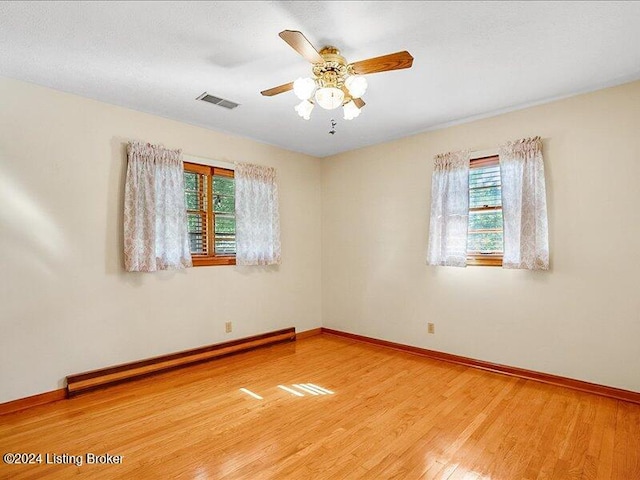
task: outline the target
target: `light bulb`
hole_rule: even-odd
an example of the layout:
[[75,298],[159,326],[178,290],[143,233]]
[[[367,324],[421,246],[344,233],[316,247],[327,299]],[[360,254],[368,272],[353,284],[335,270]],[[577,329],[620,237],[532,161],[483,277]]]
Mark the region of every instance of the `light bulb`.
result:
[[307,100],[312,97],[314,91],[316,86],[314,80],[310,78],[299,78],[294,81],[293,87],[294,93],[299,99],[303,100]]
[[343,109],[344,117],[342,117],[346,120],[350,120],[355,118],[360,115],[361,110],[357,107],[353,101],[352,99],[351,101],[350,101],[344,105]]
[[366,91],[368,85],[365,77],[354,75],[347,77],[345,84],[346,87],[353,98],[360,98]]
[[325,87],[317,90],[315,95],[315,99],[321,107],[325,109],[330,110],[334,109],[338,107],[342,104],[344,97],[344,92],[340,89],[333,87]]
[[303,100],[301,103],[294,107],[295,111],[299,114],[299,116],[306,120],[310,120],[310,114],[314,107],[314,104],[307,100]]

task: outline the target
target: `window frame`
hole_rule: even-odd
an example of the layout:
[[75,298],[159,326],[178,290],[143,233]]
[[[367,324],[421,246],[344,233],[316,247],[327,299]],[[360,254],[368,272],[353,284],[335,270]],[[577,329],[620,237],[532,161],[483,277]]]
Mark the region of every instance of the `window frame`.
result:
[[202,164],[191,162],[183,161],[183,171],[206,175],[208,180],[207,184],[206,199],[207,210],[206,213],[206,233],[207,251],[213,253],[202,255],[191,253],[192,262],[193,266],[236,265],[236,254],[230,255],[216,255],[215,250],[215,217],[213,197],[213,176],[221,176],[231,178],[235,178],[235,173],[233,169]]
[[[504,249],[504,242],[503,245],[503,253],[499,254],[469,254],[467,251],[467,266],[485,266],[502,267],[503,263]],[[499,156],[496,154],[484,155],[470,158],[469,167],[470,171],[474,169],[497,165],[499,166]],[[502,211],[502,205],[499,207],[469,207],[468,213],[478,211]],[[500,185],[502,185],[502,178],[500,178]],[[469,230],[467,233],[467,239],[469,235]],[[504,240],[504,233],[503,235],[503,242]]]

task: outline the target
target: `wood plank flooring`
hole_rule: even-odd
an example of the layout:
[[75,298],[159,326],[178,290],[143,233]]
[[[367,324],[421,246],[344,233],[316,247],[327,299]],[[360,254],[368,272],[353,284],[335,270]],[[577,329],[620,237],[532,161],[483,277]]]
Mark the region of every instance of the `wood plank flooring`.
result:
[[[95,479],[413,479],[485,480],[599,479],[640,480],[640,406],[584,393],[446,363],[340,338],[322,335],[267,348],[152,377],[67,400],[0,417],[0,452],[42,453],[42,464],[8,465],[0,461],[0,479],[84,478]],[[332,390],[334,394],[296,396],[278,387],[308,382]],[[122,455],[122,464],[86,464],[86,453]],[[46,454],[80,456],[84,464],[46,464]],[[263,397],[262,401],[242,392],[242,387]]]

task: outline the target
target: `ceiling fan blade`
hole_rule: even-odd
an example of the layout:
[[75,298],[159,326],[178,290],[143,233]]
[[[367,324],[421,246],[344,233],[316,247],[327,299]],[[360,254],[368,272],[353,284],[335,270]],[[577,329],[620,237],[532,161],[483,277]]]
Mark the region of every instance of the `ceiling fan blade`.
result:
[[262,91],[260,92],[264,96],[272,96],[289,91],[293,89],[293,82],[292,82],[285,84]]
[[325,62],[324,60],[313,46],[300,31],[285,30],[279,33],[279,36],[295,50],[306,59],[313,64]]
[[353,100],[354,104],[360,109],[364,107],[366,104],[362,98],[356,98],[354,99]]
[[409,68],[412,66],[413,58],[407,51],[404,51],[359,61],[352,64],[352,66],[354,73],[363,75],[368,74],[388,71]]

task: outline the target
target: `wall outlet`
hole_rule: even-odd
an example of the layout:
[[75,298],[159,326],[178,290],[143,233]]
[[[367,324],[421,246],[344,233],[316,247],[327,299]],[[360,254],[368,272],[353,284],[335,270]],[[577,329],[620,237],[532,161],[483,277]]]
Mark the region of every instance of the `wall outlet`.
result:
[[427,326],[427,330],[429,334],[435,334],[435,324],[433,323],[428,323]]
[[225,322],[225,332],[228,333],[232,332],[232,322]]

